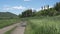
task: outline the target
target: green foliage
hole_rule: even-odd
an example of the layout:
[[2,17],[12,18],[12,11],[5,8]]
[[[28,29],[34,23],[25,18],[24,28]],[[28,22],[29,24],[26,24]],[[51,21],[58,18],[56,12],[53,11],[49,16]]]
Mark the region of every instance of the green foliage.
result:
[[23,16],[20,14],[17,16],[20,18]]
[[[57,3],[56,3],[54,7],[50,8],[49,7],[48,5],[47,8],[49,9],[39,10],[41,11],[36,12],[35,17],[31,17],[27,19],[29,19],[25,30],[25,34],[60,34],[60,16],[56,16],[59,15],[60,15],[60,2],[59,2]],[[49,17],[52,16],[54,17]],[[43,7],[41,8],[43,9]]]
[[22,17],[28,17],[32,16],[32,10],[31,9],[27,9],[29,10],[24,10],[26,11],[22,12]]
[[35,10],[34,13],[32,9],[24,10],[26,11],[22,12],[22,17],[30,17],[41,16],[53,16],[60,15],[60,2],[56,3],[54,7],[50,8],[49,9],[49,5],[45,6],[48,8],[46,10],[44,5],[44,10],[42,6],[42,10],[36,12]]
[[20,21],[19,19],[3,19],[1,20],[0,21],[0,28],[1,28],[14,24]]
[[57,2],[54,7],[54,8],[57,12],[59,16],[60,14],[60,2]]
[[54,7],[56,10],[60,12],[60,2],[57,2]]
[[36,10],[33,10],[32,15],[32,17],[36,16],[36,12],[37,14]]
[[57,16],[53,17],[48,17],[44,18],[46,17],[37,19],[32,19],[30,18],[27,25],[26,29],[25,34],[60,34],[60,25],[59,27],[60,23],[60,16]]

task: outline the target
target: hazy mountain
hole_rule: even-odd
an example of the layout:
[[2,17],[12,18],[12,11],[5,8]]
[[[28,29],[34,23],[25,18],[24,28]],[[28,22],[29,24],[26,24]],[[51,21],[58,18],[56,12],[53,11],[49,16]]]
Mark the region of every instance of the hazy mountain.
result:
[[19,17],[15,14],[8,12],[0,12],[0,18],[16,18]]

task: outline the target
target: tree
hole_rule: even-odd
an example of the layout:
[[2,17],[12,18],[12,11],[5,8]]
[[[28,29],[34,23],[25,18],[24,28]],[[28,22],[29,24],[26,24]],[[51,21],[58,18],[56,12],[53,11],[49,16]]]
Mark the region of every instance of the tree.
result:
[[33,17],[36,16],[36,10],[33,10],[32,15]]
[[47,5],[47,9],[49,9],[49,5]]
[[20,13],[18,16],[20,19],[22,17]]
[[41,8],[43,11],[43,6]]
[[54,7],[55,10],[59,13],[60,13],[60,2],[57,2]]
[[32,15],[32,9],[27,9],[29,10],[25,10],[23,13],[22,11],[22,17],[31,17]]

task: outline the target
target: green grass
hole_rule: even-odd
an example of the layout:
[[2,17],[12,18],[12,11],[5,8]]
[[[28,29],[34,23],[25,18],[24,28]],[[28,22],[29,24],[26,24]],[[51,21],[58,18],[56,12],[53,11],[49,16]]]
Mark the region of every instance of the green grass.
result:
[[1,20],[0,21],[0,28],[1,28],[11,25],[15,23],[17,23],[21,20],[17,19],[3,19]]
[[60,34],[60,16],[56,16],[54,17],[47,17],[36,19],[35,18],[33,19],[30,18],[28,21],[25,31],[25,34]]

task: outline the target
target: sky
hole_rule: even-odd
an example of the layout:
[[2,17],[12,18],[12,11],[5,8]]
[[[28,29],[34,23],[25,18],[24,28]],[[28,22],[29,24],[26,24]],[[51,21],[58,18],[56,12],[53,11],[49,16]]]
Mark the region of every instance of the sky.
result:
[[33,9],[38,11],[39,9],[40,11],[42,6],[50,5],[48,6],[53,7],[56,2],[60,2],[60,0],[0,0],[0,12],[9,12],[19,15],[20,14],[25,10],[29,9]]

